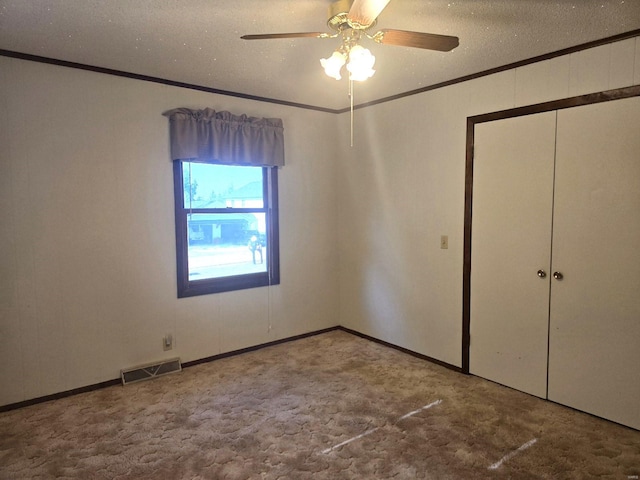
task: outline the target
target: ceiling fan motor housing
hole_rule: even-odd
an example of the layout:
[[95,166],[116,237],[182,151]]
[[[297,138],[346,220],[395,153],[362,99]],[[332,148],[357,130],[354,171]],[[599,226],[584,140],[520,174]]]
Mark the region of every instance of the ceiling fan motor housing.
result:
[[373,26],[378,22],[375,20],[368,25],[354,24],[348,20],[348,15],[354,0],[338,0],[330,5],[328,9],[328,17],[327,24],[329,28],[335,31],[340,32],[346,29],[357,29],[364,30]]

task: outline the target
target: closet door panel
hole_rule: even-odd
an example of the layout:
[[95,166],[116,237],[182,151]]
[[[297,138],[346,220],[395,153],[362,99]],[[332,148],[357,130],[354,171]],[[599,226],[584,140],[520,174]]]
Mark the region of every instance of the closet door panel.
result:
[[553,240],[553,270],[563,273],[563,280],[552,279],[550,308],[549,399],[636,428],[640,428],[640,265],[640,98],[635,97],[558,111],[558,123]]
[[[548,338],[548,306],[555,126],[556,112],[549,112],[535,115],[499,120],[475,125],[474,150],[471,287],[470,332],[470,372],[474,374],[540,397],[546,398]],[[542,278],[536,273],[543,269],[548,276]]]

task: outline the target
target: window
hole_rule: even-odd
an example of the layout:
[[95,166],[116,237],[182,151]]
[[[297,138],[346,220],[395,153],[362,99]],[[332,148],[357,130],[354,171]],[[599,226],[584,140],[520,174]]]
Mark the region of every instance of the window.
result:
[[185,297],[279,284],[279,258],[277,184],[277,168],[257,166],[234,166],[184,161],[174,161],[174,185],[175,199],[178,297]]

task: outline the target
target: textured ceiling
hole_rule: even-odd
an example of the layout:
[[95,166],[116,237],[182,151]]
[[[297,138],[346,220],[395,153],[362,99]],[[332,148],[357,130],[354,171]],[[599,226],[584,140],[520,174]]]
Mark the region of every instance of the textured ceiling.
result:
[[[343,109],[349,106],[347,79],[337,81],[325,76],[319,64],[320,58],[329,56],[339,44],[339,40],[310,38],[248,41],[239,38],[244,34],[313,31],[325,31],[329,0],[0,0],[0,49],[117,70],[249,95],[331,109]],[[461,46],[448,53],[377,44],[368,40],[362,42],[377,58],[374,77],[356,86],[355,103],[363,103],[417,89],[549,53],[640,29],[640,0],[392,0],[379,18],[377,28],[391,28],[459,36]]]

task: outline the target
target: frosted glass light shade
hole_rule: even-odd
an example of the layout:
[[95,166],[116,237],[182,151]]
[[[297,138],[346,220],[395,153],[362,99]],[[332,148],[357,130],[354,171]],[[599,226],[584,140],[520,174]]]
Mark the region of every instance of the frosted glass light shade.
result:
[[340,71],[346,62],[346,55],[337,51],[334,51],[330,58],[325,59],[321,59],[320,62],[325,71],[328,76],[340,81],[341,77]]
[[349,61],[346,67],[350,74],[350,79],[357,81],[363,81],[371,77],[376,72],[372,68],[375,62],[375,58],[369,50],[359,45],[355,45],[350,51],[349,56]]

